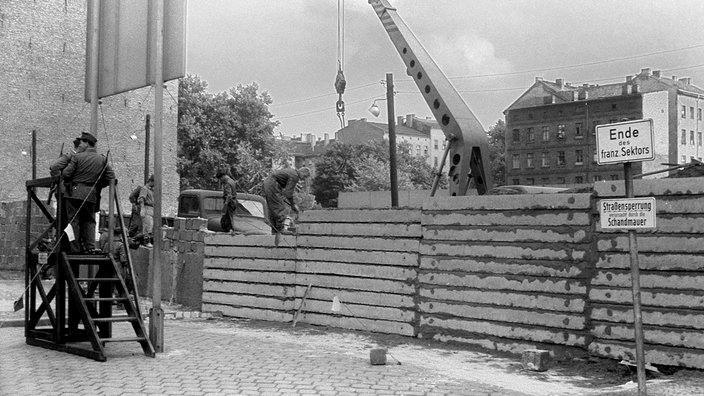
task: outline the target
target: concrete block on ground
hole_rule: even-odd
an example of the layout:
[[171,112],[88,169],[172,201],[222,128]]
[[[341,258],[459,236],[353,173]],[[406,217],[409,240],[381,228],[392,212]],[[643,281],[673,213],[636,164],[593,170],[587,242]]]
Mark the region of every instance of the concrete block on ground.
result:
[[529,349],[522,352],[522,365],[525,370],[538,371],[547,371],[550,361],[550,352],[546,350]]
[[372,349],[370,352],[370,361],[371,365],[385,365],[386,363],[386,356],[387,350],[385,349],[380,348],[376,349]]

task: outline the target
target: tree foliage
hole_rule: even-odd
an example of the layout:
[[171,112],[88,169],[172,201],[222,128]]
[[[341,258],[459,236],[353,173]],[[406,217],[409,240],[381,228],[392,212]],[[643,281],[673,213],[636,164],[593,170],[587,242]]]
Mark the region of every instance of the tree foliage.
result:
[[488,130],[489,144],[489,158],[490,168],[493,178],[494,186],[500,186],[505,184],[506,172],[505,144],[506,126],[503,120],[499,119],[495,125]]
[[261,184],[261,179],[269,173],[273,159],[280,154],[274,142],[273,131],[277,125],[267,107],[273,102],[267,92],[258,92],[258,84],[242,85],[217,94],[207,92],[207,83],[194,75],[188,75],[181,79],[179,88],[178,125],[178,161],[177,166],[181,181],[181,188],[217,188],[218,183],[214,176],[216,169],[223,167],[228,168],[235,179],[240,183],[239,188],[249,191],[254,190]]
[[[317,201],[324,207],[335,207],[337,203],[337,197],[340,191],[390,191],[390,173],[389,150],[388,141],[381,144],[352,145],[338,142],[333,143],[316,167],[316,175],[312,182],[312,190]],[[403,190],[431,188],[434,175],[433,168],[428,165],[426,157],[416,157],[412,155],[412,151],[409,143],[403,142],[397,146],[397,175],[398,189]],[[442,182],[446,184],[444,177]]]

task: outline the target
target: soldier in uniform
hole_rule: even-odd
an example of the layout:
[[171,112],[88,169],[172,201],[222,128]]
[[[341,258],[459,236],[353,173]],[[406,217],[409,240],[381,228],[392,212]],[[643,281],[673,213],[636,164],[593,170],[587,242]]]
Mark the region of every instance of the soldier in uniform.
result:
[[234,227],[234,218],[237,206],[237,201],[236,182],[230,177],[228,168],[221,168],[216,172],[216,177],[221,182],[223,190],[223,216],[221,219],[221,226],[224,232],[231,231]]
[[90,252],[95,250],[95,214],[99,209],[99,194],[101,188],[107,186],[109,181],[116,177],[105,156],[97,153],[96,148],[97,139],[91,133],[83,132],[80,137],[79,152],[73,155],[62,173],[69,185],[65,202],[67,216],[76,239],[71,242],[71,253]]

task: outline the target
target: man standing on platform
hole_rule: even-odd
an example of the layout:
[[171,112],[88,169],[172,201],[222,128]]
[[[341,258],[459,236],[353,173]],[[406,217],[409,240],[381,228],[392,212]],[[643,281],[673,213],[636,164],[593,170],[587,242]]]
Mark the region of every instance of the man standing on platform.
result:
[[[95,214],[99,209],[99,197],[100,189],[108,184],[109,180],[115,179],[114,173],[105,156],[97,153],[96,148],[97,139],[91,133],[83,132],[79,138],[80,142],[77,153],[72,156],[68,164],[62,173],[69,186],[65,201],[67,217],[70,223],[70,232],[75,237],[71,244],[71,253],[90,252],[94,250],[96,236],[95,229],[96,223]],[[69,234],[69,240],[73,238]]]

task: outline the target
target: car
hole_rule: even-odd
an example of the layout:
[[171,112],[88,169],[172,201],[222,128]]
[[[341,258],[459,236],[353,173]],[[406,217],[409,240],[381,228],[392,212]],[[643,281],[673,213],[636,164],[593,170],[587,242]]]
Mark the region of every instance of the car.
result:
[[[223,232],[220,222],[223,214],[222,210],[224,204],[222,191],[197,189],[190,189],[180,192],[179,197],[177,216],[184,218],[204,218],[208,220],[207,227],[209,231]],[[233,226],[234,233],[248,235],[267,235],[272,234],[268,219],[268,211],[265,199],[259,195],[237,192],[237,199],[238,203]]]

